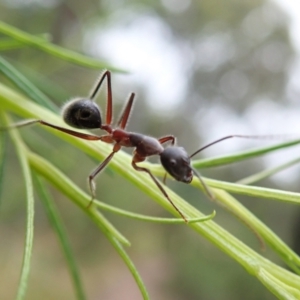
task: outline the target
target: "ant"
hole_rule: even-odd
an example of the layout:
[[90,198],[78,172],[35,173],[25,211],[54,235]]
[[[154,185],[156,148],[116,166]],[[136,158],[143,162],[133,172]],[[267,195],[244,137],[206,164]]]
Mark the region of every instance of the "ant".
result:
[[[149,156],[156,155],[160,155],[160,161],[166,172],[163,181],[165,184],[167,172],[176,180],[189,184],[192,180],[194,175],[199,179],[208,197],[213,200],[214,196],[197,171],[191,165],[191,158],[203,150],[214,144],[218,143],[224,140],[236,137],[243,138],[255,138],[255,136],[231,135],[218,139],[199,149],[191,155],[188,155],[184,148],[175,145],[176,139],[173,135],[168,135],[157,139],[153,137],[138,133],[126,131],[126,128],[133,105],[135,93],[131,93],[125,106],[115,127],[112,124],[113,106],[111,80],[111,72],[106,70],[100,77],[88,98],[76,98],[66,103],[62,110],[62,115],[65,122],[72,127],[79,129],[101,129],[108,133],[102,136],[83,133],[57,126],[42,120],[30,120],[11,126],[14,127],[21,127],[32,124],[39,123],[79,138],[91,141],[100,141],[114,145],[112,151],[105,159],[88,177],[88,182],[92,197],[88,207],[89,208],[92,204],[95,197],[96,186],[94,180],[97,175],[106,167],[115,154],[123,147],[127,147],[134,148],[131,165],[136,171],[148,173],[151,178],[162,193],[187,224],[188,220],[171,199],[161,184],[148,168],[139,166],[138,163],[145,161]],[[105,118],[105,124],[102,124],[101,112],[94,100],[106,78],[107,84],[107,100]],[[165,149],[162,145],[168,142],[172,144]]]

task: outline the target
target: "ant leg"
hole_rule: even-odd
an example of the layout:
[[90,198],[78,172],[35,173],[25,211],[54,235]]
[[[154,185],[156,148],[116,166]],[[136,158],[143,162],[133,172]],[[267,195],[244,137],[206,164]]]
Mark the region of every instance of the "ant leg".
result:
[[[158,141],[162,144],[166,142],[171,141],[171,145],[174,146],[176,138],[172,135],[168,135],[170,136],[166,136],[158,139]],[[163,179],[163,183],[166,184],[167,174],[167,172],[165,172]]]
[[83,133],[75,131],[65,128],[57,126],[47,122],[40,120],[36,120],[42,125],[43,125],[54,128],[55,129],[63,132],[76,137],[87,140],[102,140],[102,136],[99,136],[88,134]]
[[5,127],[0,127],[0,131],[4,131],[13,129],[18,128],[24,127],[26,126],[35,124],[40,122],[40,120],[34,119],[28,119],[30,120],[25,120],[18,122],[15,123]]
[[138,171],[142,171],[148,173],[149,175],[156,185],[174,208],[184,220],[187,224],[188,222],[186,218],[181,211],[177,207],[169,197],[167,193],[159,182],[153,175],[149,169],[142,167],[137,166],[136,162],[133,160],[136,158],[133,158],[132,165],[134,169]]
[[125,129],[131,112],[134,99],[135,95],[136,94],[132,93],[131,94],[123,111],[117,124],[117,126],[121,128],[121,129]]
[[96,190],[96,186],[94,180],[94,179],[107,165],[113,157],[115,153],[119,151],[121,147],[119,144],[115,144],[113,150],[105,160],[90,174],[88,178],[89,186],[91,192],[91,196],[92,196],[91,200],[87,207],[87,209],[91,207],[96,196],[95,192]]
[[112,107],[112,97],[111,78],[111,72],[107,70],[101,75],[101,76],[96,85],[93,89],[89,97],[92,101],[94,99],[98,92],[105,78],[107,78],[107,96],[106,115],[106,125],[111,125],[112,119],[113,108]]
[[42,120],[25,120],[27,121],[22,121],[20,122],[4,128],[0,128],[0,132],[2,130],[6,130],[23,127],[28,125],[32,125],[38,123],[44,126],[47,126],[53,128],[57,130],[76,137],[87,140],[103,140],[103,136],[99,136],[88,134],[83,133],[75,131],[69,129],[54,125],[50,123],[46,122]]
[[158,139],[158,140],[160,143],[161,144],[165,143],[166,142],[171,141],[171,145],[174,146],[176,139],[173,135],[167,135],[169,136],[165,136]]

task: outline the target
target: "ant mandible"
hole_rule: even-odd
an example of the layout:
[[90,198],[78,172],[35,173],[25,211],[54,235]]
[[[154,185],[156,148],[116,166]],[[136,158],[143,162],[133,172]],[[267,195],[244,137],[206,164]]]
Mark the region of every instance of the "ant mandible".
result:
[[[171,199],[161,184],[151,172],[148,168],[142,167],[136,164],[144,161],[150,156],[159,154],[161,163],[165,170],[176,180],[186,183],[190,183],[195,175],[200,181],[209,198],[213,200],[213,195],[202,179],[198,172],[191,166],[191,158],[206,148],[221,141],[234,137],[247,138],[252,138],[255,136],[232,135],[226,136],[211,143],[199,149],[191,155],[188,155],[184,148],[175,145],[176,138],[172,135],[165,136],[158,139],[143,134],[125,131],[133,105],[135,94],[131,93],[115,128],[113,127],[112,122],[113,109],[112,104],[111,72],[107,70],[100,77],[88,98],[77,98],[70,101],[62,108],[62,115],[65,122],[72,127],[80,129],[101,129],[108,133],[101,136],[83,133],[57,126],[42,120],[29,120],[13,127],[21,127],[32,124],[39,123],[79,138],[91,141],[101,141],[106,143],[113,144],[113,150],[99,166],[89,175],[88,180],[92,198],[88,207],[91,206],[95,197],[96,186],[94,182],[95,177],[106,167],[115,154],[123,147],[129,147],[134,148],[131,166],[137,171],[149,173],[148,174],[165,197],[184,220],[187,224],[189,222],[184,215]],[[94,100],[106,78],[107,84],[107,100],[105,118],[105,124],[102,124],[101,112]],[[161,146],[167,142],[171,142],[171,146],[165,148]],[[165,182],[166,176],[163,181]]]

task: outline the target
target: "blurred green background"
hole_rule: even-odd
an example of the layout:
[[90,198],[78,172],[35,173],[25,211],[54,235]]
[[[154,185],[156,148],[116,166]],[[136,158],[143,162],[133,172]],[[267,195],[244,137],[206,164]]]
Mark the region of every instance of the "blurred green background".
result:
[[[173,133],[190,154],[209,141],[230,134],[300,133],[298,121],[299,69],[299,56],[297,44],[292,35],[293,21],[288,13],[275,1],[166,0],[154,1],[89,0],[84,1],[33,0],[1,0],[0,5],[1,20],[32,34],[48,34],[53,42],[64,47],[98,58],[129,72],[128,74],[113,73],[114,108],[117,116],[130,92],[137,92],[138,96],[128,129],[158,137]],[[275,299],[255,278],[249,275],[236,263],[205,240],[200,241],[184,225],[161,225],[144,223],[106,214],[133,244],[128,251],[144,280],[152,299],[173,299]],[[56,191],[51,190],[66,226],[78,262],[88,299],[141,299],[140,293],[128,270],[109,244],[85,215]],[[13,299],[17,287],[24,243],[26,213],[23,179],[13,146],[9,145],[0,209],[0,299]],[[24,48],[3,52],[4,57],[54,100],[59,107],[71,97],[87,95],[101,71],[78,67],[29,48]],[[47,219],[42,204],[36,201],[35,238],[31,274],[26,299],[74,299],[74,294],[64,258],[56,237]],[[79,151],[37,127],[22,129],[22,135],[32,149],[58,166],[81,187],[87,190],[86,178],[97,163]],[[162,209],[108,168],[97,180],[97,196],[104,202],[133,211],[158,216],[169,216]],[[240,201],[258,216],[299,253],[300,209],[282,203],[239,197]],[[253,233],[227,212],[209,201],[199,191],[180,183],[168,182],[170,186],[206,214],[217,208],[216,221],[257,251],[260,246]],[[204,176],[233,182],[298,155],[294,149],[263,159],[202,171]],[[264,181],[260,185],[295,191],[299,191],[299,168],[295,167]],[[232,140],[209,149],[199,155],[203,157],[222,154],[263,144],[267,141],[248,141]],[[100,106],[105,108],[105,92],[97,99]],[[267,248],[264,256],[273,259]],[[1,74],[1,81],[10,84]]]

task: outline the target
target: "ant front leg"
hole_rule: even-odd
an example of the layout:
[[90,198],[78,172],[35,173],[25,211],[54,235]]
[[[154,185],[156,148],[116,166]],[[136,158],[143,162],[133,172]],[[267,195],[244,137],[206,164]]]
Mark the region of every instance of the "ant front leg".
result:
[[140,158],[136,153],[133,158],[132,165],[135,170],[145,172],[149,174],[149,175],[156,185],[160,190],[165,197],[170,203],[178,213],[184,220],[187,224],[188,222],[185,216],[184,215],[174,203],[170,198],[167,193],[164,189],[163,187],[149,169],[143,167],[137,166],[137,164],[135,163],[143,161],[145,159]]
[[[160,143],[161,144],[165,143],[169,141],[171,141],[171,145],[174,146],[176,139],[173,135],[168,135],[170,136],[166,136],[158,139],[158,140]],[[167,173],[166,171],[163,178],[163,182],[166,186]]]
[[131,93],[129,98],[123,111],[118,122],[117,123],[117,127],[121,127],[120,128],[125,130],[126,126],[127,125],[130,114],[130,113],[132,109],[133,104],[135,95],[134,93]]
[[[113,150],[105,160],[90,174],[88,178],[89,186],[91,192],[91,196],[92,196],[91,200],[87,207],[87,209],[91,207],[96,196],[96,186],[94,180],[94,179],[108,164],[113,157],[115,153],[119,151],[121,148],[122,147],[118,144],[115,144],[113,148]],[[103,141],[104,141],[106,137],[107,139],[105,142],[109,143],[109,140],[110,136],[103,136]]]
[[171,141],[171,145],[174,146],[176,139],[173,135],[167,135],[169,136],[165,136],[158,139],[158,140],[160,143],[161,144],[165,143],[169,141]]
[[107,79],[107,94],[106,113],[106,125],[111,125],[112,121],[112,116],[113,112],[112,103],[113,102],[112,97],[111,78],[111,72],[107,70],[101,75],[101,76],[92,91],[89,97],[89,99],[94,100],[105,78]]

